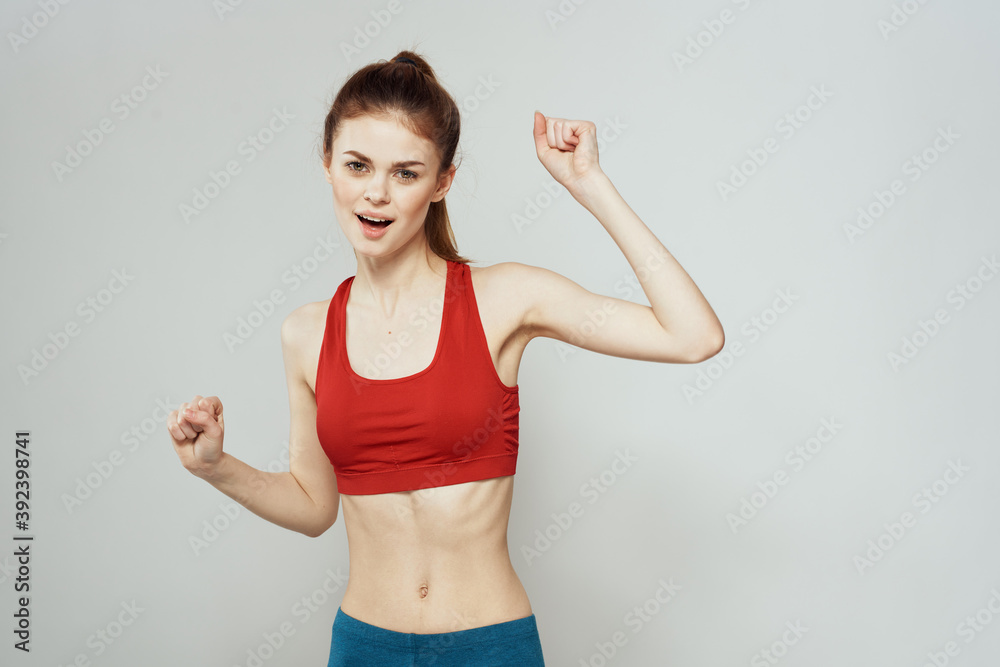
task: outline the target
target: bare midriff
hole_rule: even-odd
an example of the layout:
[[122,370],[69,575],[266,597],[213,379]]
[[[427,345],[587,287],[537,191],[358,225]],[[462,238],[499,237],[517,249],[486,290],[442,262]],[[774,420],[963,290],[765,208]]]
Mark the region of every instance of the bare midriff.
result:
[[513,490],[513,475],[421,490],[369,495],[340,495],[341,508],[349,544],[350,573],[341,608],[345,614],[367,623],[393,631],[423,634],[451,632],[519,619],[533,614],[528,597],[510,562],[507,540],[507,530]]

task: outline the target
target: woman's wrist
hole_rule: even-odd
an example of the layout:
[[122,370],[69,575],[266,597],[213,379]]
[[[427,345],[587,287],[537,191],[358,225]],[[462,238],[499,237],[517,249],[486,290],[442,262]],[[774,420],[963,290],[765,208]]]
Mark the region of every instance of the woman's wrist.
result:
[[226,452],[222,452],[218,459],[211,463],[202,464],[197,467],[189,470],[190,472],[199,478],[214,485],[225,479],[226,473],[231,456]]

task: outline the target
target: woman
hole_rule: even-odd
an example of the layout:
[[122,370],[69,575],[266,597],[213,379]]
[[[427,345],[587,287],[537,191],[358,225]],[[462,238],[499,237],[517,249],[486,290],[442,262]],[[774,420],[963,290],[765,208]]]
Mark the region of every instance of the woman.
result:
[[512,262],[474,268],[455,249],[444,200],[457,170],[453,161],[459,137],[459,110],[420,55],[405,50],[389,62],[372,63],[355,73],[340,90],[326,119],[322,157],[338,220],[357,257],[357,274],[343,281],[331,299],[298,307],[282,322],[281,338],[290,398],[290,471],[277,473],[259,471],[223,451],[224,418],[220,399],[197,396],[169,416],[168,428],[183,466],[268,521],[315,538],[335,523],[341,503],[349,544],[350,576],[333,625],[329,665],[543,665],[542,651],[531,605],[508,557],[507,532],[517,451],[517,371],[523,350],[532,337],[545,336],[608,355],[659,362],[696,363],[715,355],[725,342],[717,316],[690,277],[625,202],[599,167],[594,123],[534,115],[536,154],[549,173],[601,222],[633,267],[652,307],[595,294],[553,271]]

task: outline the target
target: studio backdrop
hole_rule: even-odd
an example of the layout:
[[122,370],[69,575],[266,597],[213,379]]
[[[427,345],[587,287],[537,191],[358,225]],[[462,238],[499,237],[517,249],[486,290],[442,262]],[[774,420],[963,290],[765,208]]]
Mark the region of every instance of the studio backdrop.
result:
[[659,364],[600,355],[546,337],[531,341],[520,364],[520,450],[509,536],[510,556],[532,602],[548,664],[574,666],[995,665],[1000,654],[998,331],[1000,316],[1000,232],[996,197],[1000,148],[1000,8],[987,0],[620,2],[212,1],[137,3],[8,0],[3,5],[0,273],[2,382],[0,509],[1,664],[16,666],[273,667],[325,664],[332,624],[348,576],[347,542],[342,520],[315,540],[269,524],[183,469],[171,445],[165,417],[196,394],[220,396],[226,410],[226,451],[264,471],[288,470],[289,409],[278,329],[293,308],[329,298],[357,264],[336,220],[319,156],[323,120],[336,89],[359,67],[411,48],[427,58],[463,113],[458,175],[446,199],[459,250],[480,267],[510,260],[554,270],[598,294],[648,305],[633,270],[606,231],[537,161],[532,136],[533,113],[595,122],[602,167],[624,198],[695,280],[726,328],[724,350],[702,364]]

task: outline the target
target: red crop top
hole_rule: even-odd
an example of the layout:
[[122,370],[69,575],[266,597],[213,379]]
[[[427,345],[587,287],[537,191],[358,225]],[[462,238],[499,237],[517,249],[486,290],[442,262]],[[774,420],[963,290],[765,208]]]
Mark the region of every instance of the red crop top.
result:
[[405,377],[380,380],[360,377],[351,366],[346,352],[346,304],[354,276],[343,280],[330,302],[318,364],[315,387],[317,436],[335,472],[339,492],[347,494],[374,494],[436,487],[515,474],[518,447],[519,386],[508,387],[500,379],[490,356],[474,293],[469,266],[449,259],[443,309],[435,355],[427,369]]

